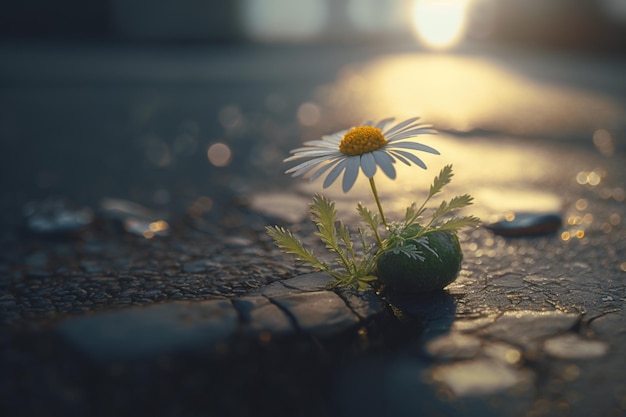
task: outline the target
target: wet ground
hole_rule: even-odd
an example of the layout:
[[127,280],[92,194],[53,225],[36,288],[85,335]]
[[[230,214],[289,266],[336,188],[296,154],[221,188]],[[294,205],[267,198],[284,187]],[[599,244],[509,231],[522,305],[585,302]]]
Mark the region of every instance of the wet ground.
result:
[[[166,415],[518,415],[622,415],[626,409],[626,382],[623,371],[626,286],[625,172],[626,88],[622,76],[626,63],[614,57],[472,47],[457,55],[431,55],[405,47],[351,48],[151,47],[4,45],[1,51],[0,134],[2,138],[2,238],[0,297],[2,362],[1,405],[11,415],[152,413]],[[179,301],[231,300],[310,271],[274,248],[263,229],[268,223],[289,226],[309,244],[318,246],[306,217],[308,201],[322,186],[283,176],[282,158],[301,142],[370,118],[413,116],[416,112],[443,132],[424,141],[442,152],[425,160],[430,170],[400,169],[397,181],[379,180],[379,191],[390,216],[400,216],[408,203],[419,199],[442,165],[453,163],[456,175],[445,195],[470,192],[477,200],[471,211],[488,223],[515,212],[557,213],[563,217],[563,228],[542,237],[505,238],[483,228],[460,234],[465,257],[460,277],[444,293],[423,301],[380,293],[391,307],[382,325],[375,319],[364,332],[331,339],[304,335],[285,341],[231,344],[210,353],[149,358],[130,364],[100,366],[79,355],[58,337],[57,324],[98,312]],[[347,222],[356,221],[356,200],[372,205],[365,181],[346,196],[337,188],[326,190]],[[69,229],[41,230],[33,215],[54,213],[54,203],[83,223]]]

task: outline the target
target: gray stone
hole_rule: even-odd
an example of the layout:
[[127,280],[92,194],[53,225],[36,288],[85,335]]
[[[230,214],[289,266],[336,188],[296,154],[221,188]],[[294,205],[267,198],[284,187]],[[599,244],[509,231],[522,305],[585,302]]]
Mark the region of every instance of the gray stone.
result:
[[135,202],[127,200],[111,198],[103,198],[100,203],[100,210],[101,214],[110,219],[125,220],[131,218],[139,218],[154,221],[158,220],[160,218],[159,214]]
[[295,319],[299,327],[303,332],[311,334],[318,337],[328,337],[345,331],[358,324],[359,319],[345,303],[336,293],[329,291],[322,291],[318,292],[310,292],[288,295],[273,299],[274,302],[289,312]]
[[98,361],[121,360],[130,360],[182,351],[190,351],[204,349],[228,338],[236,329],[238,321],[238,314],[230,302],[225,300],[211,300],[191,303],[175,302],[147,307],[137,307],[70,319],[61,323],[56,330],[71,346],[88,357]]
[[100,212],[104,217],[119,223],[126,232],[139,236],[143,236],[149,238],[160,235],[169,235],[169,226],[163,218],[162,214],[147,208],[135,202],[121,199],[106,198],[101,201]]
[[528,236],[533,236],[554,233],[562,227],[563,220],[560,213],[543,213],[524,212],[520,213],[515,213],[513,217],[504,219],[493,223],[487,224],[484,227],[496,234],[509,237]]
[[335,281],[329,274],[321,272],[315,272],[309,274],[301,275],[294,278],[282,281],[282,282],[286,287],[295,289],[301,292],[306,292],[319,291],[327,289],[328,284]]
[[278,297],[293,294],[301,292],[295,289],[286,287],[283,283],[283,281],[277,281],[268,285],[252,291],[247,294],[252,295],[261,295],[267,297]]
[[311,273],[302,275],[286,280],[277,281],[265,286],[250,292],[249,295],[262,295],[268,297],[276,297],[304,292],[312,292],[325,290],[328,284],[333,281],[333,278],[328,274],[320,272]]
[[356,291],[343,288],[339,288],[337,291],[340,296],[347,304],[354,313],[362,320],[366,320],[379,315],[386,311],[386,306],[382,300],[373,290],[369,291]]
[[608,339],[615,341],[617,346],[621,351],[626,352],[626,328],[624,325],[626,318],[626,312],[623,310],[606,313],[590,321],[590,327],[596,337]]
[[277,306],[264,296],[248,296],[234,299],[233,304],[240,314],[243,325],[242,331],[254,335],[266,332],[276,335],[282,335],[295,333],[295,329],[287,315]]
[[92,223],[94,217],[90,208],[74,208],[64,201],[52,199],[41,202],[31,202],[24,207],[25,225],[26,229],[32,233],[46,235],[61,235],[72,234],[80,231]]

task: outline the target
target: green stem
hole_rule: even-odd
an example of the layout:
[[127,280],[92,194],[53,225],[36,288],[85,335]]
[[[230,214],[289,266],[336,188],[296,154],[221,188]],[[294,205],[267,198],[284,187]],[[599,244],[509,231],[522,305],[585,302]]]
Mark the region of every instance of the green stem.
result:
[[373,177],[368,179],[370,180],[369,181],[375,201],[377,205],[382,221],[386,228],[388,228],[388,225],[384,214],[382,208],[378,195],[375,183]]

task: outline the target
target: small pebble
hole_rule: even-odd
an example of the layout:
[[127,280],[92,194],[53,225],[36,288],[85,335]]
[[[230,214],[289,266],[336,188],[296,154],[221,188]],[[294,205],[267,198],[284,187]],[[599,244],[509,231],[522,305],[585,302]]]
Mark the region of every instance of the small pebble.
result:
[[555,213],[526,213],[516,213],[509,215],[502,220],[493,223],[487,224],[484,227],[498,235],[510,237],[533,236],[548,234],[556,232],[562,225],[562,215]]
[[74,208],[60,200],[52,199],[41,202],[32,202],[26,205],[23,209],[25,227],[27,231],[35,234],[46,235],[70,235],[79,232],[92,223],[93,219],[93,214],[91,210],[87,208]]
[[101,201],[100,210],[103,216],[111,220],[119,222],[125,231],[137,236],[142,236],[148,239],[158,236],[165,236],[169,234],[169,224],[157,213],[135,202],[120,199],[106,198]]

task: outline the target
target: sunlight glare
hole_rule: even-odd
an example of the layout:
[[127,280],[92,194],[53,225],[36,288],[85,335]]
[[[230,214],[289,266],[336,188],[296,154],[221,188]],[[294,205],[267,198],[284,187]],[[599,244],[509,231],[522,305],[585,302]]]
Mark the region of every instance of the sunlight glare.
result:
[[427,46],[434,49],[447,49],[453,47],[461,41],[465,31],[466,17],[468,6],[468,0],[415,0],[412,16],[413,20],[413,29],[418,38]]

